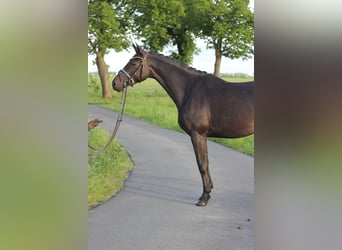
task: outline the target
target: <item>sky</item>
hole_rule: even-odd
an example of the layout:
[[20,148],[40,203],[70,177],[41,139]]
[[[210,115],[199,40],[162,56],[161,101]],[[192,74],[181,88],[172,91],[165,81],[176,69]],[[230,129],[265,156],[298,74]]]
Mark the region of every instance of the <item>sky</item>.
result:
[[[198,55],[194,55],[193,61],[190,66],[196,69],[208,72],[209,73],[213,73],[214,69],[215,57],[215,53],[214,49],[206,49],[206,45],[204,40],[198,39],[196,41],[197,46],[201,51]],[[222,57],[220,72],[223,73],[244,73],[254,77],[254,58],[246,60],[238,59],[232,60],[225,57]],[[105,61],[108,66],[109,64],[109,71],[117,72],[124,67],[131,57],[135,54],[133,47],[128,51],[116,52],[111,50],[109,54],[105,55]],[[88,55],[88,72],[97,72],[97,67],[93,62],[96,57],[92,55]],[[251,10],[254,12],[254,0],[251,0],[249,5]],[[169,48],[160,53],[167,55]],[[131,41],[137,43],[142,46],[142,43],[139,43],[139,41]]]

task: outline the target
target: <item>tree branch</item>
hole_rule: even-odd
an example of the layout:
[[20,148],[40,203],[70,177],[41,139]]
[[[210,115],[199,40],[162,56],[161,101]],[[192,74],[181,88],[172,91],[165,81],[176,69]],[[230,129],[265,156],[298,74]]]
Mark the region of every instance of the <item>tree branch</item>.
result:
[[95,43],[91,41],[91,40],[88,36],[88,41],[92,48],[93,48],[94,52],[96,52],[96,49],[97,47]]

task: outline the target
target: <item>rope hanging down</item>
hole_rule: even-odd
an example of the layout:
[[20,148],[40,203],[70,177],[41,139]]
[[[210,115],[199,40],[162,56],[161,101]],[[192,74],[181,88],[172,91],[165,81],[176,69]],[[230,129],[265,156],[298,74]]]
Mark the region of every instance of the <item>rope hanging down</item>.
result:
[[124,88],[122,93],[121,104],[121,110],[117,118],[116,123],[111,136],[106,144],[101,148],[96,148],[88,144],[88,147],[96,152],[93,153],[89,153],[88,156],[96,156],[105,151],[109,146],[112,142],[115,137],[116,134],[120,125],[120,123],[122,120],[126,98],[127,88]]

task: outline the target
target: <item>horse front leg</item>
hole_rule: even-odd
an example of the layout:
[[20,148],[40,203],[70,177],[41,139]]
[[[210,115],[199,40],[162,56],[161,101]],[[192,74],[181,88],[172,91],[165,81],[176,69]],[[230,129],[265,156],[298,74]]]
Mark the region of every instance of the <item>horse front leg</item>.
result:
[[196,205],[199,206],[206,206],[210,198],[210,194],[212,187],[213,189],[213,184],[210,176],[209,169],[208,153],[207,148],[207,138],[201,135],[194,131],[194,132],[191,133],[191,139],[195,153],[198,166],[202,178],[203,188],[203,192]]

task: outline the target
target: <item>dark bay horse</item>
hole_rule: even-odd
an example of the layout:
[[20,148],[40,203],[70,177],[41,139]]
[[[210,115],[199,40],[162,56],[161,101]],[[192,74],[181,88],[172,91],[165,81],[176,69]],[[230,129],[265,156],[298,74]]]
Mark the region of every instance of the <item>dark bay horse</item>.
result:
[[207,146],[207,137],[236,138],[244,137],[254,133],[254,82],[236,83],[227,82],[215,76],[189,67],[183,63],[159,54],[149,53],[145,51],[137,45],[133,45],[136,53],[114,79],[112,83],[113,89],[117,91],[122,91],[126,86],[131,86],[148,78],[152,78],[156,79],[172,99],[176,105],[178,110],[178,122],[180,126],[191,138],[197,162],[202,179],[203,187],[203,193],[196,205],[201,206],[205,206],[210,198],[210,193],[213,187],[213,183],[210,176]]

